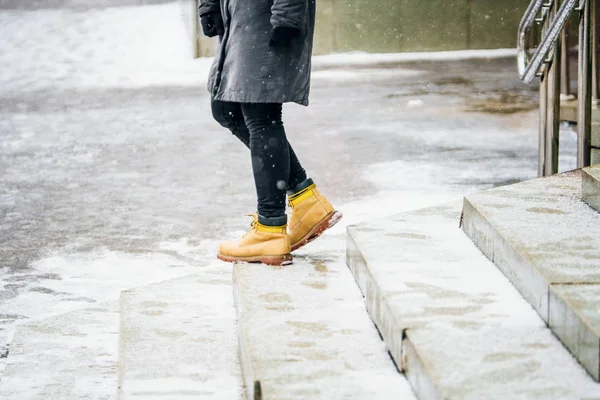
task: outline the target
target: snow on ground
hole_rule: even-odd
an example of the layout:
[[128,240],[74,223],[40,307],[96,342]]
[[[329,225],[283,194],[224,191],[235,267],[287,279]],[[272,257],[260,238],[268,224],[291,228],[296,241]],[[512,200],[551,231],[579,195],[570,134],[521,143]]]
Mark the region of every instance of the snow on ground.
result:
[[[116,299],[120,290],[214,267],[214,253],[220,239],[238,236],[248,225],[242,216],[256,209],[248,151],[212,120],[205,84],[211,59],[190,60],[190,50],[177,2],[159,5],[82,10],[53,9],[0,11],[0,111],[0,282],[1,347],[7,348],[16,323],[85,307],[92,303]],[[493,52],[385,55],[352,54],[315,57],[316,74],[309,108],[286,106],[285,117],[288,136],[309,174],[346,217],[331,234],[341,234],[347,224],[459,198],[465,193],[535,177],[537,144],[535,91],[517,82],[513,60],[504,60],[513,50]],[[343,239],[310,245],[298,255],[301,262],[343,263]],[[574,165],[574,136],[566,126],[561,140],[566,149],[561,159],[563,171]],[[399,64],[383,70],[372,63]],[[405,61],[430,60],[417,66]],[[335,242],[334,252],[322,247]],[[412,101],[419,101],[417,109],[407,106]]]
[[29,90],[49,87],[64,86],[81,89],[87,87],[142,87],[150,85],[199,85],[205,82],[211,59],[193,60],[191,46],[184,28],[179,3],[172,3],[139,7],[98,8],[85,10],[69,9],[46,9],[31,11],[0,11],[0,37],[11,39],[0,41],[0,86],[4,93],[20,90]]
[[499,58],[516,57],[517,53],[517,49],[497,49],[495,50],[473,50],[430,52],[385,53],[380,54],[364,52],[353,52],[316,56],[313,60],[313,65],[318,68],[327,68],[343,66],[351,66],[394,63],[437,61],[456,61],[474,59],[490,59]]

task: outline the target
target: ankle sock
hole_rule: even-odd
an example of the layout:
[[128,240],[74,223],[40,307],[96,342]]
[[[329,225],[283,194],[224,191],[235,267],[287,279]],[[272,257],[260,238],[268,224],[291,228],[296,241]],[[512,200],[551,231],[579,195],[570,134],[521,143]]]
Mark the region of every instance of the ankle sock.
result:
[[305,189],[314,184],[314,181],[310,178],[308,178],[303,181],[299,183],[294,187],[287,191],[287,195],[289,196],[293,196],[298,193]]
[[265,217],[259,214],[258,215],[258,221],[261,225],[275,227],[283,226],[287,224],[287,215],[285,215],[277,217]]

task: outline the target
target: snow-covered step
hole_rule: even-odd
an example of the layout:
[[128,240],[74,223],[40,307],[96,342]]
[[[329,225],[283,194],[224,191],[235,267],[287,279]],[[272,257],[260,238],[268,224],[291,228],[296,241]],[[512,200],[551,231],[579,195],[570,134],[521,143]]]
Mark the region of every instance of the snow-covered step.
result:
[[600,164],[593,166],[582,170],[582,200],[596,210],[600,212]]
[[7,364],[0,386],[0,399],[34,400],[116,399],[117,387],[117,369],[119,330],[118,301],[97,305],[86,309],[27,323],[17,328],[11,345]]
[[414,398],[406,379],[398,373],[377,332],[365,311],[361,296],[342,259],[336,262],[308,261],[297,257],[293,265],[281,268],[258,265],[239,264],[234,269],[234,287],[239,319],[239,352],[248,400],[325,399],[398,399],[409,400]]
[[210,399],[237,400],[243,398],[243,393],[237,353],[236,319],[231,286],[231,268],[223,267],[212,273],[201,273],[126,291],[121,294],[121,332],[119,366],[119,399]]
[[367,308],[398,364],[406,374],[418,398],[422,399],[561,398],[579,399],[588,395],[600,396],[600,388],[586,373],[548,329],[536,313],[494,265],[480,252],[460,229],[461,201],[373,221],[348,228],[347,262],[364,294]]
[[589,377],[576,361],[562,346],[549,329],[537,329],[512,327],[507,329],[479,329],[472,331],[445,325],[440,327],[408,329],[404,343],[406,374],[414,389],[420,399],[472,400],[487,399],[534,399],[597,399],[600,395],[600,386]]
[[582,176],[580,170],[494,189],[467,196],[464,203],[464,230],[489,259],[493,261],[532,305],[547,324],[596,380],[600,379],[600,214],[581,201]]

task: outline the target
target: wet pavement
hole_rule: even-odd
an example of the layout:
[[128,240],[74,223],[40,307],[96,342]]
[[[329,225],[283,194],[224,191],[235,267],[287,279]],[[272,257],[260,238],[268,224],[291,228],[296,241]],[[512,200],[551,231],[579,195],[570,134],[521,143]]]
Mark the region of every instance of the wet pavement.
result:
[[[212,262],[218,240],[239,234],[247,228],[243,215],[256,209],[249,154],[244,146],[212,120],[208,94],[187,63],[175,77],[176,68],[156,69],[147,85],[111,78],[108,85],[101,82],[104,66],[114,75],[115,65],[90,64],[85,32],[95,29],[88,18],[71,21],[70,30],[84,32],[79,39],[71,37],[70,53],[61,53],[59,45],[66,32],[58,29],[63,15],[54,10],[0,12],[0,31],[10,52],[0,52],[2,85],[0,97],[0,313],[4,356],[16,323],[110,299],[103,286],[94,282],[94,267],[123,269],[123,286],[138,286],[137,278],[125,272],[133,259],[170,258],[147,267],[150,275],[174,263],[194,269]],[[534,178],[537,170],[537,89],[519,83],[513,58],[488,60],[417,62],[341,68],[315,69],[310,108],[286,105],[284,117],[290,142],[307,170],[330,200],[346,213],[346,224],[460,197],[474,191]],[[561,171],[575,167],[575,136],[565,125],[562,137]],[[128,46],[114,34],[92,40],[104,43],[105,59],[119,64],[109,56],[111,47],[125,54]],[[79,268],[88,267],[81,291],[60,288],[78,283]],[[20,27],[38,28],[36,36],[16,35]],[[168,40],[152,58],[170,57]],[[171,37],[167,27],[154,26],[152,35]],[[161,15],[163,6],[148,6],[154,19]],[[18,2],[1,1],[0,10]],[[207,61],[193,63],[201,72]],[[42,35],[53,47],[37,41]],[[44,17],[54,18],[53,23],[43,24]],[[309,245],[302,257],[312,257]],[[96,19],[107,22],[97,9]],[[137,11],[125,8],[126,17]],[[131,45],[145,41],[138,36]],[[90,77],[83,86],[77,80]],[[95,266],[94,260],[110,260]],[[127,65],[127,75],[136,68]]]

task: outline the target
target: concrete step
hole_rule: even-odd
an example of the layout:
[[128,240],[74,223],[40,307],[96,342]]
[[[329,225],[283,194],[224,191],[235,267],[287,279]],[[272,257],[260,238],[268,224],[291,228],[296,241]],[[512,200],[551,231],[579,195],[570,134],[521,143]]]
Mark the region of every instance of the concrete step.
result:
[[[234,267],[234,288],[239,321],[239,351],[248,400],[269,399],[276,400],[297,399],[415,399],[405,378],[397,372],[376,330],[364,309],[362,298],[340,254],[336,261],[295,257],[294,264],[283,268],[243,264]],[[314,250],[330,240],[322,238],[310,248]],[[339,240],[343,245],[343,236]]]
[[231,288],[231,269],[219,264],[220,270],[196,274],[126,291],[121,294],[121,332],[119,366],[119,399],[167,399],[171,400],[196,398],[209,399],[242,399],[243,395],[237,352],[236,319]]
[[581,173],[577,171],[521,183],[467,196],[464,203],[464,218],[463,229],[488,258],[493,261],[510,280],[564,344],[595,379],[600,380],[600,214],[581,201]]
[[558,341],[549,329],[536,329],[512,327],[508,329],[481,329],[474,332],[467,329],[454,329],[448,326],[427,328],[407,329],[404,343],[406,374],[420,399],[474,400],[483,399],[574,399],[597,399],[600,395],[600,387],[583,370]]
[[600,212],[600,164],[596,165],[582,170],[582,200],[590,206],[596,210]]
[[347,237],[347,262],[364,294],[368,311],[389,347],[392,355],[408,378],[419,399],[564,398],[578,399],[590,394],[600,396],[600,389],[547,328],[537,314],[493,264],[485,258],[460,229],[461,201],[349,227]]
[[0,384],[0,398],[25,400],[116,399],[119,322],[117,301],[98,305],[86,309],[27,323],[18,327],[15,332],[3,378]]

